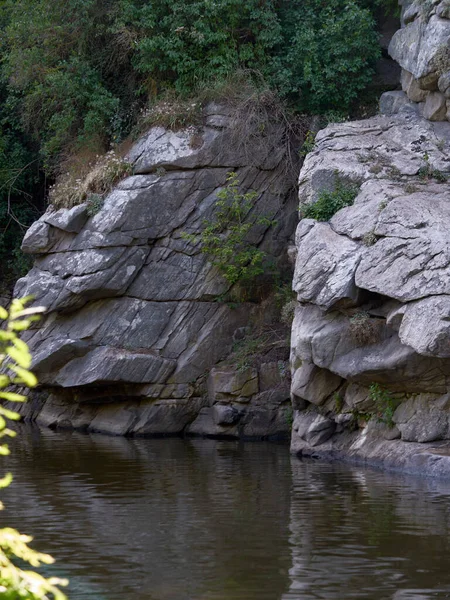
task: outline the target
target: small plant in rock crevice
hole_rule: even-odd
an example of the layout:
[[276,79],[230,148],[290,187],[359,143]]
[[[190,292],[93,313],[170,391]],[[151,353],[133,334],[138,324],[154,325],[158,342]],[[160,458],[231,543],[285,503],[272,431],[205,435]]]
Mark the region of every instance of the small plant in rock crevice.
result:
[[312,218],[321,221],[328,221],[341,209],[352,205],[359,192],[359,186],[353,183],[349,183],[345,181],[337,175],[335,181],[335,186],[333,191],[325,190],[319,193],[317,201],[312,204],[302,207],[301,214],[301,218]]
[[423,158],[425,165],[421,167],[418,172],[418,176],[420,180],[424,181],[428,181],[434,179],[440,183],[445,183],[448,179],[448,175],[438,169],[436,169],[431,166],[429,156],[427,152],[424,152]]
[[396,404],[390,392],[377,383],[372,383],[369,388],[369,398],[375,405],[375,413],[373,416],[377,417],[378,421],[385,424],[390,428],[394,427],[395,424],[393,418],[396,407]]
[[304,158],[308,154],[314,150],[315,144],[315,139],[316,135],[313,131],[309,130],[308,130],[305,137],[304,141],[300,149],[299,153],[300,157]]
[[295,315],[295,311],[297,307],[298,303],[296,299],[291,300],[282,307],[280,317],[281,322],[289,326],[291,326],[293,322]]
[[366,423],[372,418],[372,414],[370,413],[360,411],[354,408],[350,413],[352,417],[347,426],[350,431],[356,431],[359,427],[360,420]]
[[182,238],[193,243],[200,243],[202,253],[207,254],[229,284],[233,285],[239,282],[250,282],[263,273],[268,259],[267,254],[255,245],[246,239],[252,227],[261,226],[268,228],[275,225],[274,221],[263,215],[252,215],[251,213],[259,196],[256,190],[242,193],[239,188],[239,181],[236,172],[229,172],[227,179],[227,185],[217,193],[217,200],[215,206],[215,215],[213,220],[204,220],[204,230],[199,234],[182,233]]
[[409,183],[405,185],[404,190],[406,194],[411,194],[417,192],[418,190],[417,186],[411,183]]
[[344,399],[340,393],[338,392],[334,392],[333,397],[334,403],[334,407],[337,414],[339,414],[342,412],[344,405]]
[[362,241],[365,246],[369,247],[375,244],[377,240],[377,236],[373,230],[364,234],[362,238]]
[[104,197],[100,194],[92,194],[87,197],[86,201],[87,207],[87,213],[89,216],[93,216],[97,214],[102,208],[104,203]]
[[349,319],[350,323],[350,335],[354,341],[361,345],[366,345],[376,343],[379,339],[379,331],[378,324],[370,316],[366,311],[358,311]]
[[387,174],[389,178],[395,181],[401,181],[402,177],[402,174],[398,167],[394,166],[390,166],[387,170]]
[[292,285],[290,282],[281,284],[276,287],[275,296],[276,307],[280,310],[280,321],[286,325],[291,326],[295,315],[295,310],[297,305],[296,294],[292,289]]
[[286,421],[289,428],[290,429],[292,429],[294,420],[294,416],[292,407],[288,407],[286,410],[285,415]]

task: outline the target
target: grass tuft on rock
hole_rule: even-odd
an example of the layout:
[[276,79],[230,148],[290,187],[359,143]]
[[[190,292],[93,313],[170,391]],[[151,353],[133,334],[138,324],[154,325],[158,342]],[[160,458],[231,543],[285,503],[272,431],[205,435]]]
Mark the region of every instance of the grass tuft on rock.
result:
[[305,206],[301,212],[301,218],[312,218],[321,221],[328,221],[341,209],[352,205],[359,192],[359,186],[355,184],[346,182],[337,176],[334,191],[328,191],[328,190],[320,192],[316,203]]

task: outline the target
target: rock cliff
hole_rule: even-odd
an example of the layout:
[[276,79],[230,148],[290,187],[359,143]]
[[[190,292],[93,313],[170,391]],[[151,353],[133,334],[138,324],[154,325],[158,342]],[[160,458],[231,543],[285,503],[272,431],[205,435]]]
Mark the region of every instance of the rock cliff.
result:
[[[239,437],[265,437],[287,433],[290,410],[285,333],[276,318],[262,279],[259,290],[248,290],[235,301],[232,288],[196,245],[182,234],[198,234],[217,213],[217,193],[225,187],[229,171],[236,172],[243,190],[256,190],[258,199],[251,214],[267,217],[267,225],[254,223],[247,237],[282,269],[296,224],[297,200],[285,168],[292,156],[282,123],[275,122],[238,136],[230,108],[209,104],[200,127],[173,132],[156,126],[140,139],[128,155],[134,172],[110,193],[98,213],[91,215],[87,203],[70,209],[50,210],[27,232],[22,248],[37,257],[32,271],[16,285],[16,295],[35,294],[36,302],[48,306],[48,316],[26,336],[42,387],[26,409],[28,417],[53,427],[70,427],[117,434],[150,435],[177,433]],[[297,296],[290,351],[293,422],[291,446],[293,453],[366,462],[394,469],[450,476],[450,117],[450,6],[447,0],[402,0],[402,26],[390,42],[389,53],[402,66],[401,90],[384,93],[380,102],[381,114],[368,120],[331,125],[317,134],[314,150],[307,156],[299,177],[300,219],[290,256],[296,259],[293,288]],[[265,346],[256,361],[238,359],[236,344]],[[264,344],[250,334],[253,323],[266,326]]]
[[[50,209],[27,231],[22,250],[35,255],[34,269],[16,285],[15,295],[34,295],[36,303],[48,307],[47,317],[25,336],[34,357],[33,367],[42,385],[27,409],[27,416],[52,427],[70,427],[110,433],[143,435],[184,433],[252,437],[287,434],[289,426],[288,344],[284,338],[275,349],[270,347],[256,366],[244,364],[238,369],[223,361],[237,344],[244,343],[252,322],[266,319],[258,304],[265,292],[250,290],[235,301],[232,286],[220,275],[199,246],[182,235],[200,233],[206,221],[215,220],[217,193],[225,187],[229,172],[236,172],[242,191],[257,191],[257,200],[251,211],[254,224],[248,234],[249,241],[268,255],[279,270],[284,268],[287,246],[297,222],[294,186],[286,173],[288,147],[284,126],[275,122],[263,131],[256,128],[249,142],[240,140],[232,110],[211,104],[205,110],[202,126],[175,132],[155,126],[134,145],[126,159],[133,165],[133,175],[120,182],[106,198],[98,213],[93,215],[87,203],[68,209]],[[267,223],[255,220],[255,215],[263,216]]]
[[363,121],[331,125],[317,135],[315,149],[306,159],[299,178],[300,207],[303,212],[334,190],[358,187],[353,203],[338,210],[330,220],[301,219],[296,234],[297,257],[293,284],[298,298],[291,343],[292,395],[295,416],[292,437],[293,453],[364,462],[407,471],[450,476],[450,234],[450,125],[448,121],[446,77],[450,68],[446,61],[450,45],[450,7],[448,2],[415,2],[403,2],[402,15],[403,27],[394,35],[388,51],[402,65],[402,91],[385,93],[381,100],[382,115]]

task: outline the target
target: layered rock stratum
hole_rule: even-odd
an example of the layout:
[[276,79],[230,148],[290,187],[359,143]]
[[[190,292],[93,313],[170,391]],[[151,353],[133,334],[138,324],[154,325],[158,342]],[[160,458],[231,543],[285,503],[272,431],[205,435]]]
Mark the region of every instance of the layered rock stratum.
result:
[[[236,172],[242,192],[255,191],[258,197],[249,217],[254,223],[247,240],[260,249],[281,269],[286,261],[286,249],[297,222],[295,193],[291,178],[286,173],[288,147],[283,126],[275,123],[263,131],[255,130],[250,141],[239,139],[231,112],[223,106],[209,105],[205,111],[203,125],[174,132],[155,126],[135,144],[126,158],[133,167],[133,175],[120,182],[107,197],[97,214],[90,214],[89,204],[55,210],[52,206],[28,231],[23,243],[24,251],[35,255],[34,268],[16,285],[16,296],[33,295],[36,303],[47,307],[46,317],[25,336],[34,358],[33,367],[42,386],[27,410],[27,416],[52,427],[68,427],[125,435],[147,435],[189,433],[256,438],[287,433],[289,412],[288,349],[263,356],[256,367],[243,365],[239,369],[222,362],[237,343],[242,343],[260,309],[251,291],[232,303],[232,288],[197,245],[182,234],[196,235],[215,218],[217,193],[226,186],[229,173]],[[263,215],[267,224],[255,218]]]

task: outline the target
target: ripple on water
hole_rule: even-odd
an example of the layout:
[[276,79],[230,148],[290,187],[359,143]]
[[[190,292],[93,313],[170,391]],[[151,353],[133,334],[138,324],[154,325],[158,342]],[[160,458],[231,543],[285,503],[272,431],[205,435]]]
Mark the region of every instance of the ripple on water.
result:
[[24,426],[14,442],[7,466],[16,474],[14,484],[2,494],[8,509],[2,514],[5,522],[35,536],[39,549],[53,553],[59,562],[49,572],[71,578],[70,600],[384,600],[450,599],[449,541],[450,505],[450,484],[317,462],[304,462],[290,458],[288,446],[261,443],[247,444],[207,440],[130,440],[93,435],[44,431]]

